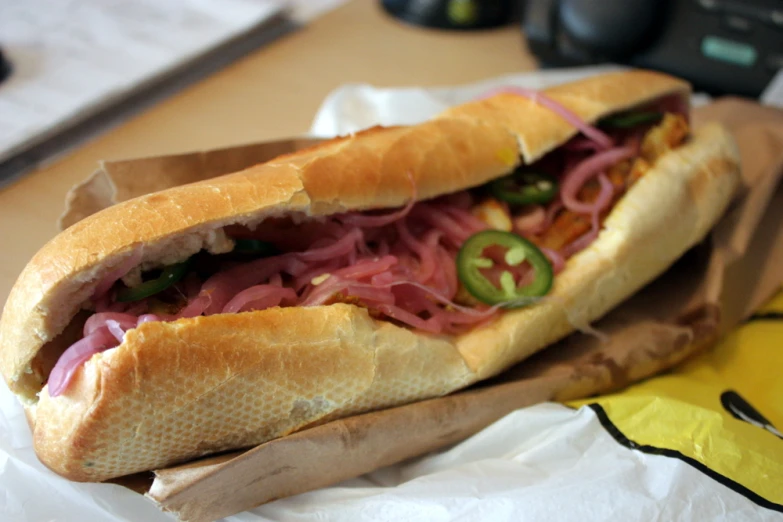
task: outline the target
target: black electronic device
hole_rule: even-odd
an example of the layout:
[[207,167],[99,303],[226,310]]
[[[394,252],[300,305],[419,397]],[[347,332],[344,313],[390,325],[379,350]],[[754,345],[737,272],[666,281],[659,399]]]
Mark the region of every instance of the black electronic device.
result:
[[728,94],[757,97],[783,66],[783,0],[524,0],[520,13],[523,32],[530,49],[544,67],[559,67],[609,62],[663,71],[689,80],[696,89],[717,95]]
[[519,5],[519,0],[379,0],[382,7],[390,14],[408,23],[433,28],[455,30],[471,30],[492,28],[504,25],[516,20],[516,12]]

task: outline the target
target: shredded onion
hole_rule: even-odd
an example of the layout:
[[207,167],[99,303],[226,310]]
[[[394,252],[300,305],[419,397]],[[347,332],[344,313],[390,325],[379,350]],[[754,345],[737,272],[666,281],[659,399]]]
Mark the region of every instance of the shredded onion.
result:
[[[610,149],[596,154],[581,162],[565,175],[561,183],[561,198],[565,207],[574,212],[581,213],[592,213],[602,210],[612,200],[606,201],[599,198],[594,203],[585,203],[578,200],[577,195],[586,181],[620,161],[630,158],[635,154],[635,147],[630,145]],[[600,208],[599,203],[605,206]]]
[[187,303],[187,305],[176,314],[176,318],[190,318],[202,315],[204,313],[211,303],[211,297],[208,293],[198,295]]
[[567,258],[584,249],[592,243],[598,236],[600,232],[600,212],[612,198],[613,186],[605,174],[601,173],[598,177],[599,182],[601,186],[601,190],[596,200],[595,207],[591,214],[591,230],[587,232],[562,249],[562,255]]
[[397,281],[382,286],[389,287],[393,287],[403,285],[415,287],[436,300],[460,313],[477,317],[478,318],[487,318],[503,306],[499,304],[489,308],[474,308],[460,305],[456,303],[446,295],[437,291],[430,287],[413,281]]
[[281,270],[290,260],[286,255],[267,258],[263,258],[236,266],[216,274],[211,277],[204,283],[198,296],[186,306],[184,310],[180,312],[179,317],[191,317],[202,314],[209,315],[220,313],[233,296],[245,289],[267,280],[273,275]]
[[592,152],[596,151],[601,150],[601,146],[596,142],[585,137],[580,135],[567,142],[567,143],[562,146],[565,150],[577,152]]
[[359,299],[368,305],[373,306],[380,304],[395,304],[395,297],[393,293],[381,287],[371,284],[356,283],[347,285],[344,290],[347,297]]
[[118,345],[120,343],[105,325],[70,346],[60,357],[51,372],[48,379],[48,392],[51,397],[56,397],[64,391],[77,369],[95,354]]
[[314,264],[305,272],[296,277],[293,283],[293,288],[298,292],[302,291],[307,285],[311,284],[314,278],[328,274],[342,266],[341,259],[336,259],[320,264]]
[[[116,338],[119,343],[123,342],[125,334],[125,330],[118,321],[112,320],[106,320],[106,327],[112,335]],[[136,327],[135,321],[133,327]]]
[[96,313],[90,316],[86,321],[83,330],[83,334],[86,336],[91,334],[97,330],[106,326],[108,321],[113,321],[124,330],[135,327],[139,318],[135,315],[125,313],[109,312],[104,312],[102,313]]
[[437,206],[428,204],[422,204],[416,208],[414,212],[416,220],[436,228],[441,231],[446,239],[455,246],[459,246],[463,242],[472,234],[470,230],[461,225]]
[[489,225],[468,211],[464,209],[454,206],[439,206],[439,208],[459,224],[467,229],[469,235],[488,229]]
[[297,294],[293,289],[274,285],[263,284],[251,287],[240,292],[229,301],[223,309],[221,313],[235,313],[243,311],[256,310],[261,310],[279,305],[284,301],[291,303],[295,303],[297,299]]
[[165,318],[155,314],[145,314],[138,317],[137,324],[136,326],[140,326],[142,324],[149,322],[156,322],[166,320]]
[[370,258],[359,261],[353,265],[334,271],[331,275],[348,279],[360,280],[386,271],[398,263],[398,259],[395,256],[389,255],[381,258],[375,259]]
[[424,242],[420,242],[413,237],[405,221],[401,220],[396,223],[397,231],[403,244],[418,255],[419,259],[419,270],[416,278],[421,282],[429,281],[436,269],[437,265],[437,254],[435,247],[441,237],[442,233],[436,230],[430,231],[425,238]]
[[438,321],[434,318],[424,319],[397,306],[388,304],[380,304],[376,308],[389,317],[397,320],[426,332],[435,333],[441,333],[442,328]]
[[283,282],[282,277],[280,273],[272,275],[269,279],[268,284],[276,286],[281,287],[283,286]]
[[353,250],[357,243],[362,239],[363,235],[362,231],[358,227],[353,229],[340,239],[324,247],[311,249],[297,254],[298,258],[303,261],[322,261],[348,254]]

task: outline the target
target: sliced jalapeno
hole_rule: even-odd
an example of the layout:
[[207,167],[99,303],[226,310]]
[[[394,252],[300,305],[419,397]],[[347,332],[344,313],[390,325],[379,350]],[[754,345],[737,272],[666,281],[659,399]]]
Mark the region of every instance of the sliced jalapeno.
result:
[[164,268],[161,273],[157,278],[144,282],[134,287],[121,289],[116,292],[116,300],[119,302],[128,302],[137,301],[161,292],[174,284],[183,278],[187,271],[189,263],[186,261],[181,263],[170,265]]
[[[457,256],[457,266],[459,278],[465,288],[477,299],[489,305],[518,302],[508,307],[525,306],[524,298],[538,297],[550,292],[554,276],[552,267],[548,259],[533,243],[518,235],[508,232],[496,230],[485,230],[470,237],[464,242]],[[502,272],[499,279],[500,286],[495,285],[480,270],[490,268],[495,264],[493,260],[483,255],[486,248],[497,246],[506,249],[504,260],[509,266],[517,266],[526,260],[532,266],[534,277],[532,283],[519,287],[510,271]]]
[[490,190],[497,199],[516,205],[543,204],[551,201],[556,197],[558,190],[558,183],[556,178],[544,173],[528,171],[514,173],[490,182]]
[[641,125],[653,123],[658,123],[663,117],[662,112],[652,111],[636,111],[616,115],[605,118],[600,121],[599,126],[620,129],[626,129],[635,127]]

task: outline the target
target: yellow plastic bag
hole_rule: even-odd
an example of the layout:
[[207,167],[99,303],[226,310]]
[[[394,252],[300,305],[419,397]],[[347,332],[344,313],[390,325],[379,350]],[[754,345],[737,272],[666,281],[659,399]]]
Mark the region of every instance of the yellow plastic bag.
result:
[[632,449],[679,458],[761,506],[783,512],[783,371],[783,292],[779,292],[774,299],[731,333],[715,348],[665,374],[630,387],[619,393],[591,400],[569,403],[573,406],[588,404],[596,411],[602,423],[619,442]]

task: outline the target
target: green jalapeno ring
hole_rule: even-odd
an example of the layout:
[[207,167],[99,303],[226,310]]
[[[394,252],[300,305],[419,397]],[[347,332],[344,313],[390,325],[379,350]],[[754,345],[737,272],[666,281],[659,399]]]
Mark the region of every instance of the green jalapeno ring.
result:
[[128,302],[137,301],[156,294],[168,288],[176,283],[184,277],[187,272],[189,265],[189,261],[175,264],[164,267],[160,275],[156,278],[142,283],[134,287],[124,288],[117,291],[115,298],[117,302]]
[[514,173],[490,182],[490,192],[498,199],[515,205],[544,204],[553,200],[558,192],[558,182],[556,178],[544,173],[528,171]]
[[663,113],[656,111],[635,111],[607,117],[603,119],[599,122],[599,126],[620,129],[626,129],[635,127],[641,125],[653,123],[658,123],[663,117]]
[[[468,292],[481,302],[491,305],[509,303],[508,309],[527,305],[526,298],[540,297],[548,293],[552,286],[554,277],[552,266],[548,259],[533,243],[522,237],[512,233],[498,230],[486,230],[472,235],[464,242],[457,255],[457,266],[459,279]],[[507,249],[504,259],[507,264],[516,266],[525,261],[530,263],[534,271],[534,279],[532,283],[523,287],[518,287],[510,271],[505,271],[501,274],[499,289],[480,272],[481,268],[490,268],[494,265],[492,260],[483,256],[483,251],[490,246],[499,246]]]

